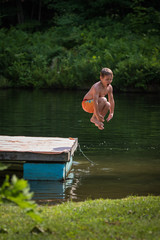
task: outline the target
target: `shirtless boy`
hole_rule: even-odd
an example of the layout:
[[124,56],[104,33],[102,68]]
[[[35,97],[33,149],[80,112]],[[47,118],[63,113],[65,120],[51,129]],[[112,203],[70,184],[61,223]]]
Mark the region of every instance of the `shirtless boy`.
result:
[[[82,106],[83,110],[89,113],[93,113],[93,114],[90,120],[93,123],[101,130],[105,129],[104,128],[104,118],[108,111],[110,111],[110,112],[106,120],[109,121],[113,118],[114,112],[114,107],[115,105],[113,95],[113,89],[111,84],[113,79],[113,72],[108,68],[103,68],[100,73],[100,81],[95,83],[84,97],[83,101],[82,102]],[[108,102],[107,100],[106,95],[108,95]]]

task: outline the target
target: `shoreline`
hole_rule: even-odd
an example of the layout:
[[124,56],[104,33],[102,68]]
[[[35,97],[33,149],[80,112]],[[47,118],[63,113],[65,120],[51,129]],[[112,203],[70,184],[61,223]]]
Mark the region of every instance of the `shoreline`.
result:
[[[0,87],[0,90],[12,90],[10,89],[17,90],[53,90],[57,91],[58,90],[75,91],[88,91],[86,90],[90,89],[91,85],[88,85],[88,86],[72,88],[68,88],[54,87],[42,87],[38,88],[34,87]],[[112,85],[115,93],[135,93],[135,94],[139,93],[148,94],[152,94],[156,93],[156,94],[160,93],[160,86],[155,86],[151,88],[146,89],[130,88],[119,89]]]

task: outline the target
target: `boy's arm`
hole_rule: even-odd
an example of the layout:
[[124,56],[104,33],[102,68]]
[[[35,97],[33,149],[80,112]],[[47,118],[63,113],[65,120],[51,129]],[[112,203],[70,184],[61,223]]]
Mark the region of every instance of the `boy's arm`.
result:
[[108,93],[108,99],[111,106],[110,107],[110,111],[109,115],[107,119],[107,122],[111,120],[112,119],[114,114],[114,110],[115,104],[113,94],[113,89],[111,85]]
[[95,90],[97,89],[93,89],[93,98],[94,110],[94,114],[96,117],[100,122],[104,122],[104,118],[99,112],[98,107],[98,103],[99,95],[97,91]]

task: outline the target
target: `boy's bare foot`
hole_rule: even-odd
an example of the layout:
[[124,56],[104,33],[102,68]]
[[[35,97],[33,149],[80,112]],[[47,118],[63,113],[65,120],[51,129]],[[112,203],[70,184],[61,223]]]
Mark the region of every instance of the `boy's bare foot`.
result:
[[97,126],[98,126],[100,122],[99,122],[95,116],[93,115],[90,120],[90,121],[96,125]]
[[104,128],[104,124],[102,122],[101,124],[97,126],[100,130],[103,130]]
[[95,116],[91,116],[93,117],[90,119],[91,122],[95,124],[95,126],[96,126],[101,130],[105,129],[104,128],[104,124],[102,122],[98,121],[96,117]]

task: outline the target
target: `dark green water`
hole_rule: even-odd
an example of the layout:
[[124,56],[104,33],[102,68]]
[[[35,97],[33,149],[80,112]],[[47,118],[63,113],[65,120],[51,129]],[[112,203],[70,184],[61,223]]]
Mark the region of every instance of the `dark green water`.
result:
[[[151,194],[156,195],[160,195],[160,129],[159,125],[160,115],[160,96],[152,94],[114,94],[115,101],[116,105],[114,118],[109,123],[105,122],[105,129],[101,131],[88,121],[91,115],[84,112],[81,108],[81,101],[85,92],[81,91],[29,90],[0,90],[0,135],[46,136],[51,137],[78,137],[81,148],[87,156],[89,158],[97,164],[93,167],[78,150],[75,154],[73,168],[69,180],[63,186],[63,194],[54,193],[54,183],[43,182],[43,188],[46,194],[37,195],[48,199],[72,199],[78,201],[87,199],[104,198],[121,198],[130,195],[146,195]],[[32,190],[38,191],[38,183],[30,183]],[[15,173],[21,175],[15,168]]]

